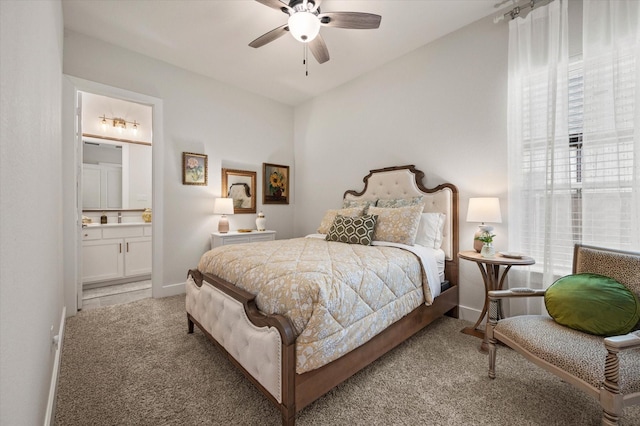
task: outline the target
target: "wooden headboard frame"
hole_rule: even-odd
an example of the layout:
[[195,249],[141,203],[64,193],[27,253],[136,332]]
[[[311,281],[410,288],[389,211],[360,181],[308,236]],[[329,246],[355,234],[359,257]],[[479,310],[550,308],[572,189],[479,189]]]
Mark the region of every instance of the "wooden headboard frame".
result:
[[425,174],[411,165],[370,170],[369,174],[362,179],[365,185],[363,191],[347,190],[344,194],[344,200],[371,200],[423,196],[426,202],[424,212],[438,212],[446,214],[442,248],[445,253],[446,264],[445,271],[445,277],[454,285],[458,285],[458,259],[457,255],[459,247],[458,209],[458,191],[455,185],[448,183],[443,184],[431,189],[425,187],[422,183]]

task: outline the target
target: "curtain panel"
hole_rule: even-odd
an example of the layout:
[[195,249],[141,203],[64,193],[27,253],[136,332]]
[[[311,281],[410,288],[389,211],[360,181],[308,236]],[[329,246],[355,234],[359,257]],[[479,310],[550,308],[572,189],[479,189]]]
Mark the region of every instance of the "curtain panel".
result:
[[583,5],[583,60],[569,65],[568,51],[567,0],[557,0],[533,11],[524,18],[516,18],[509,23],[508,117],[509,223],[510,249],[522,251],[537,259],[533,271],[541,273],[542,288],[546,288],[559,277],[570,273],[574,243],[582,243],[636,251],[640,250],[640,95],[640,3],[636,0],[584,0]]
[[640,250],[640,31],[640,3],[636,0],[597,1],[588,0],[584,2],[583,19],[583,54],[584,104],[582,170],[582,211],[583,215],[581,235],[583,243],[629,250]]
[[571,202],[568,118],[568,25],[566,0],[557,0],[547,5],[536,9],[523,18],[517,18],[509,22],[508,103],[509,247],[524,252],[536,259],[536,268],[543,271],[543,285],[548,287],[554,280],[554,273],[570,263],[571,239],[566,237],[571,228]]

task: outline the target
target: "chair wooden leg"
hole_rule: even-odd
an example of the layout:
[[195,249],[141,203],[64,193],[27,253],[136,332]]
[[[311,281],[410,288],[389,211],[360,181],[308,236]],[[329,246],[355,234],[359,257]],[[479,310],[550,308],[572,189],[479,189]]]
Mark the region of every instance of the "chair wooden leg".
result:
[[605,343],[608,352],[606,356],[605,365],[605,379],[600,391],[600,403],[603,409],[602,424],[607,426],[618,425],[623,409],[623,398],[619,386],[619,366],[618,349],[610,346]]
[[618,422],[620,418],[619,416],[612,415],[603,410],[603,415],[601,424],[604,426],[615,426],[619,424]]
[[496,349],[496,344],[495,339],[490,339],[488,342],[488,348],[489,354],[488,352],[489,362],[489,370],[488,374],[490,379],[495,379],[496,376],[495,371]]
[[497,343],[496,339],[494,337],[494,328],[497,323],[500,309],[500,304],[499,300],[492,299],[490,301],[488,321],[487,320],[485,335],[488,345],[489,370],[488,372],[489,378],[494,379],[495,377],[495,367]]

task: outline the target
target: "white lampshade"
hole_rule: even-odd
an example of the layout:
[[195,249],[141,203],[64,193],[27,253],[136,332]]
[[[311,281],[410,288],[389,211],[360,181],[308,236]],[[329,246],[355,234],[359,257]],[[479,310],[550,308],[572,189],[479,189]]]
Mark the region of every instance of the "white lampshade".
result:
[[478,222],[483,223],[487,222],[492,223],[502,223],[499,198],[495,197],[482,197],[480,198],[470,198],[469,201],[468,211],[466,221],[469,222]]
[[234,214],[233,198],[218,198],[214,200],[214,209],[213,214],[220,214],[225,215]]
[[320,21],[315,14],[308,12],[301,11],[295,13],[289,17],[288,22],[289,30],[295,39],[301,42],[310,42],[318,35],[320,28]]
[[218,232],[223,233],[227,233],[229,230],[229,223],[228,219],[225,215],[230,215],[234,213],[233,198],[218,198],[214,200],[214,214],[221,214],[218,224]]

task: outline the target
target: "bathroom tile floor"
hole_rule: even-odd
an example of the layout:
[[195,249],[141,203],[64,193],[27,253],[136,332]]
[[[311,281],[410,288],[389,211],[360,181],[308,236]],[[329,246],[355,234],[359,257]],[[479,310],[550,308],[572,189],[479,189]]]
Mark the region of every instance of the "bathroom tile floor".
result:
[[138,300],[152,297],[151,280],[107,286],[84,290],[83,293],[82,310],[86,310],[100,307],[127,303]]

